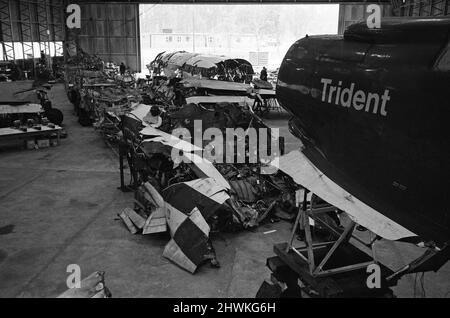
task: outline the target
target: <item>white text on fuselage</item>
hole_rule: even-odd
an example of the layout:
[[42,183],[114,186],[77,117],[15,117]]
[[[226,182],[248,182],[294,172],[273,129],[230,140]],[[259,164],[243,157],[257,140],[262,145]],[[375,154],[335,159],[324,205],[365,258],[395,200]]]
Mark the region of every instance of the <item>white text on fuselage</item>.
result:
[[328,103],[342,106],[347,108],[352,107],[356,110],[368,112],[372,111],[373,115],[379,112],[383,117],[387,115],[386,107],[387,103],[390,99],[389,90],[385,88],[383,95],[380,96],[378,93],[367,93],[361,90],[355,91],[355,84],[352,82],[349,88],[345,88],[341,87],[343,81],[339,81],[337,86],[332,85],[332,79],[322,78],[321,83],[323,84],[322,95],[322,101]]

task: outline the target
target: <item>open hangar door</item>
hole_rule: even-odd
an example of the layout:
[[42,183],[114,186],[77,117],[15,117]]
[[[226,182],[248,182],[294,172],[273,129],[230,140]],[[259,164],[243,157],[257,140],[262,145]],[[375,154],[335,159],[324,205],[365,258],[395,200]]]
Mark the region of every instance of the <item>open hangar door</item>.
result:
[[[140,23],[139,4],[165,4],[182,3],[182,1],[135,1],[129,0],[125,2],[91,1],[80,0],[76,2],[81,6],[81,29],[79,35],[79,46],[88,53],[97,55],[104,60],[119,63],[124,62],[132,71],[141,72]],[[399,0],[387,1],[375,1],[382,6],[382,16],[401,15],[439,15],[446,14],[450,5],[450,0],[409,0],[405,1]],[[354,22],[367,17],[366,7],[367,3],[344,0],[333,0],[329,1],[323,0],[297,1],[278,1],[284,4],[291,2],[297,4],[301,3],[310,4],[329,3],[340,4],[338,33],[342,34],[346,27]],[[273,4],[279,2],[271,0],[247,1],[232,1],[236,4],[241,3],[251,4],[256,3],[262,4],[267,3]],[[228,1],[210,0],[208,1],[193,1],[192,4],[207,3],[215,3],[220,4]],[[424,8],[429,8],[435,11],[426,14]]]
[[95,54],[106,62],[112,61],[118,64],[122,62],[132,71],[141,72],[140,57],[139,24],[139,3],[133,3],[83,2],[81,0],[79,3],[81,11],[81,28],[78,36],[79,46],[86,52],[90,54]]

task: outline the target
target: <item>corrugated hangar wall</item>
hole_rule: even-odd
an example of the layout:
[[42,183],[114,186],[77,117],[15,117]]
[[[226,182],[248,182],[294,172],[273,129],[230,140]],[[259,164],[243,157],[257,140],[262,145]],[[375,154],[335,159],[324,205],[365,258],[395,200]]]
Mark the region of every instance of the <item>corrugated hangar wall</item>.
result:
[[64,39],[64,1],[58,0],[0,0],[0,38],[2,55],[2,59],[7,60],[26,59],[34,56],[41,51],[53,55],[56,53],[62,53],[62,42]]
[[[50,56],[62,55],[63,47],[63,41],[77,37],[79,46],[88,53],[97,54],[106,61],[123,62],[134,71],[140,71],[139,14],[139,3],[115,3],[88,1],[48,0],[0,0],[0,42],[1,60],[15,60],[39,57],[39,52],[43,51]],[[74,32],[65,28],[66,6],[70,3],[78,3],[81,8],[81,29]]]
[[450,0],[392,0],[392,3],[394,10],[395,15],[400,16],[444,16],[450,14]]
[[[106,61],[123,62],[134,71],[140,71],[140,58],[139,5],[136,1],[116,2],[80,0],[76,1],[60,0],[0,0],[0,42],[1,59],[12,60],[34,57],[41,51],[51,55],[62,53],[62,42],[65,38],[65,8],[68,3],[79,3],[81,7],[81,15],[82,21],[81,30],[77,32],[78,42],[83,50],[92,54],[97,54]],[[450,0],[392,0],[390,4],[383,3],[383,15],[408,16],[442,16],[450,14]],[[348,25],[365,17],[364,9],[354,9],[355,4],[341,4],[339,23],[339,33],[343,32]],[[173,1],[159,1],[163,3],[170,3]],[[328,2],[323,0],[316,0],[320,2]]]
[[139,14],[139,5],[127,3],[84,2],[80,3],[81,13],[81,29],[78,36],[80,47],[88,53],[97,55],[105,61],[112,61],[118,63],[124,62],[127,67],[134,71],[140,71]]
[[[381,13],[383,17],[394,16],[445,16],[450,14],[450,0],[392,0],[391,3],[381,3],[382,11]],[[367,18],[369,14],[365,11],[369,3],[356,3],[346,4],[340,4],[339,13],[339,22],[338,33],[342,34],[348,26],[354,23]]]

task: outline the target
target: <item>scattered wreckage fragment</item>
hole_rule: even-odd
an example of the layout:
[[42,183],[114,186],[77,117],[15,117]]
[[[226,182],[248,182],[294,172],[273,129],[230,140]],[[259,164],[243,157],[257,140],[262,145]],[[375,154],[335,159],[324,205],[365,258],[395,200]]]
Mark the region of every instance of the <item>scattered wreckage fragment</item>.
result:
[[197,208],[194,208],[191,212],[187,213],[181,212],[174,208],[170,213],[169,224],[172,238],[164,249],[163,256],[167,258],[188,271],[194,273],[199,265],[203,263],[207,260],[210,260],[212,265],[218,266],[215,253],[209,240],[209,235],[210,229],[208,225]]
[[[205,220],[205,215],[211,216],[214,211],[220,207],[228,197],[225,192],[225,188],[216,183],[210,178],[199,179],[186,183],[179,183],[168,188],[163,192],[163,196],[148,182],[144,183],[136,192],[135,203],[135,210],[127,208],[119,215],[133,235],[139,232],[143,234],[149,234],[165,232],[168,228],[172,239],[166,245],[163,255],[165,257],[192,273],[194,273],[199,265],[209,260],[212,266],[219,266],[212,243],[209,238],[210,227]],[[193,196],[193,200],[185,200],[189,195]],[[202,207],[203,215],[200,211],[198,207]]]

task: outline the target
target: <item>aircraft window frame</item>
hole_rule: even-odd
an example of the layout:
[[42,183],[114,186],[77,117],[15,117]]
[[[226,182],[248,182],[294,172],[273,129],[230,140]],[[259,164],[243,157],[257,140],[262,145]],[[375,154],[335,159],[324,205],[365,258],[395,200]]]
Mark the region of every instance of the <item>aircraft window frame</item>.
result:
[[447,43],[446,47],[444,48],[438,58],[434,68],[435,69],[439,71],[449,72],[450,70],[450,39]]

